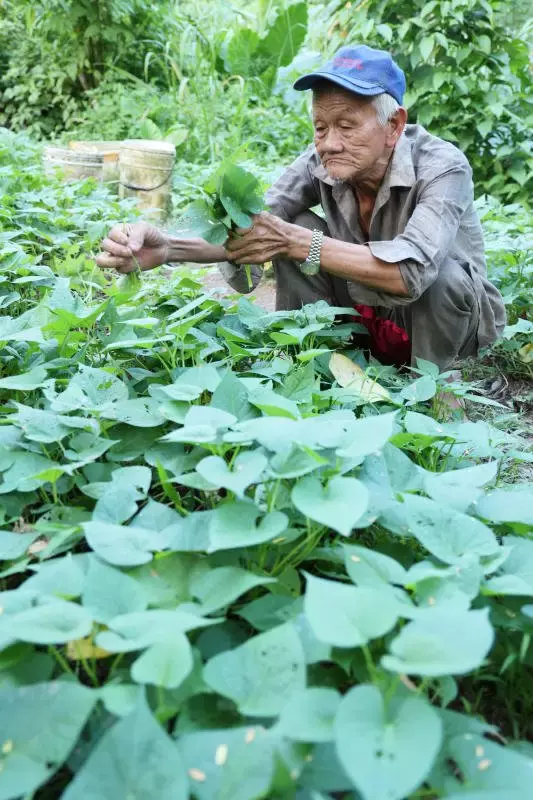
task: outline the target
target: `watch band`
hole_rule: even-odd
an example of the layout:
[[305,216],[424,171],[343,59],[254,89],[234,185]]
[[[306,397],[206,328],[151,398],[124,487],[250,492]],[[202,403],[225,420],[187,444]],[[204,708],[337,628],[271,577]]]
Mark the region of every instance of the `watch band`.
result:
[[321,251],[324,235],[323,231],[314,228],[312,232],[312,237],[309,254],[305,261],[300,263],[299,267],[302,273],[308,275],[313,275],[318,273],[320,269],[320,259]]

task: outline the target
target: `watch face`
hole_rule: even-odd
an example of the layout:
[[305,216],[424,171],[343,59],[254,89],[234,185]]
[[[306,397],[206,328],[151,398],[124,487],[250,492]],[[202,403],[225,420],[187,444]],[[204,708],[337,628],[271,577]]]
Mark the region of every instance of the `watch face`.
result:
[[320,262],[304,262],[300,264],[300,270],[303,274],[308,275],[314,275],[319,273],[320,269]]

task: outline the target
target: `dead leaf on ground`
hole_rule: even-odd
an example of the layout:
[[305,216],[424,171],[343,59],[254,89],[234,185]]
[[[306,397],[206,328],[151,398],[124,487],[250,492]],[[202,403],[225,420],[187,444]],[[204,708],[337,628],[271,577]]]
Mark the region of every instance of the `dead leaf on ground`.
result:
[[41,537],[36,540],[29,546],[27,551],[29,555],[36,555],[46,549],[50,541],[44,537]]
[[344,388],[354,389],[366,402],[377,402],[390,401],[391,397],[388,391],[373,379],[368,376],[360,367],[345,356],[335,352],[331,357],[329,363],[329,368],[339,385]]

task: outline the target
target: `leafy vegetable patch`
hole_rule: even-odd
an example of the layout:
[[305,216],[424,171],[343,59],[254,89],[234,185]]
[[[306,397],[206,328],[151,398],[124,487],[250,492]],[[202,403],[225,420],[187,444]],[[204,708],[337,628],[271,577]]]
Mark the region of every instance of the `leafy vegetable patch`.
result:
[[[214,299],[185,271],[126,290],[81,276],[57,275],[51,268],[70,246],[52,226],[50,247],[33,231],[1,253],[0,275],[18,299],[7,303],[0,331],[0,521],[0,797],[121,798],[364,798],[370,800],[434,797],[480,798],[529,796],[533,766],[527,685],[532,663],[533,492],[529,484],[505,484],[508,468],[532,458],[525,442],[484,422],[437,421],[430,401],[444,384],[432,365],[421,363],[417,380],[371,363],[349,347],[354,325],[342,320],[343,311],[320,302],[297,311],[266,313],[245,299]],[[509,713],[520,701],[523,714]]]

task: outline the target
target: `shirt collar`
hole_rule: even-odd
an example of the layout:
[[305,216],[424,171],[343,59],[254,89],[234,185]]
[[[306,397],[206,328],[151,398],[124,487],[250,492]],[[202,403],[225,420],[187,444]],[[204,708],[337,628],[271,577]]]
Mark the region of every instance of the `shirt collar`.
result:
[[404,132],[395,146],[389,166],[384,178],[384,183],[387,182],[389,186],[405,187],[409,188],[413,186],[416,180],[410,143]]
[[[391,187],[395,186],[400,187],[412,187],[416,179],[412,158],[411,147],[410,143],[404,132],[395,147],[386,173],[385,174],[382,184]],[[320,161],[312,171],[313,175],[322,182],[332,186],[340,183],[329,176],[326,170]]]
[[[322,182],[332,186],[336,185],[339,182],[329,176],[325,168],[319,160],[318,160],[318,164],[314,168],[311,173]],[[317,153],[317,158],[319,158]]]

